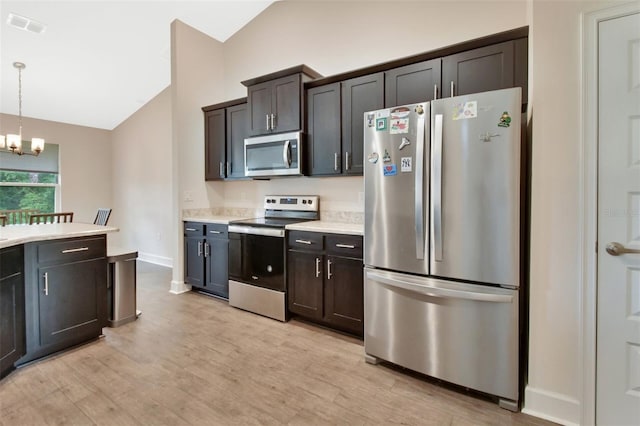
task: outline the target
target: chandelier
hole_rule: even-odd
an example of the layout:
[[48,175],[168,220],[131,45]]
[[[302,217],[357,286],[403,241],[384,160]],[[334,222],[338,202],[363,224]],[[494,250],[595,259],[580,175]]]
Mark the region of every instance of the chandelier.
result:
[[31,152],[24,152],[22,148],[22,81],[21,74],[26,65],[21,62],[14,62],[13,65],[18,71],[18,88],[19,122],[19,130],[18,134],[14,134],[0,135],[0,152],[7,153],[11,153],[19,155],[28,155],[37,156],[44,150],[45,140],[41,138],[32,138],[31,143]]

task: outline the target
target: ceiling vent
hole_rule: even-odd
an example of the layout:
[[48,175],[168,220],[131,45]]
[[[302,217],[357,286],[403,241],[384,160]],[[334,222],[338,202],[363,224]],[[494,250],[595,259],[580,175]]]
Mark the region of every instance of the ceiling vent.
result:
[[39,34],[43,33],[46,29],[46,25],[32,19],[12,13],[9,13],[7,21],[8,24],[16,28],[27,31]]

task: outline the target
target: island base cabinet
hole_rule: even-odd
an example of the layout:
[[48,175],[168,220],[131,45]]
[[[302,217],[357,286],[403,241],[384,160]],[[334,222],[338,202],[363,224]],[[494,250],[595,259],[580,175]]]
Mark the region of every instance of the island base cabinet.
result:
[[24,291],[23,270],[23,255],[22,246],[3,249],[0,253],[0,378],[9,373],[14,367],[15,362],[24,355],[26,350],[25,333]]
[[95,336],[100,334],[102,323],[99,319],[105,317],[106,304],[100,303],[106,299],[106,276],[107,272],[103,261],[98,260],[40,268],[39,302],[40,344],[45,345],[54,344],[84,336]]
[[102,326],[107,322],[107,278],[106,235],[76,238],[47,242],[26,244],[24,249],[25,265],[25,308],[26,330],[26,354],[16,362],[17,366],[97,338],[102,334]]

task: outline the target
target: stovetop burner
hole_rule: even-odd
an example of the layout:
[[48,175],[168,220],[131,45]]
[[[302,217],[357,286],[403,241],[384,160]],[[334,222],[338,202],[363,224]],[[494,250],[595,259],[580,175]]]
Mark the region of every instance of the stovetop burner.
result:
[[234,221],[230,223],[251,226],[259,226],[279,228],[283,228],[289,224],[312,220],[317,220],[313,218],[272,218],[265,217],[261,218],[257,218],[242,220]]

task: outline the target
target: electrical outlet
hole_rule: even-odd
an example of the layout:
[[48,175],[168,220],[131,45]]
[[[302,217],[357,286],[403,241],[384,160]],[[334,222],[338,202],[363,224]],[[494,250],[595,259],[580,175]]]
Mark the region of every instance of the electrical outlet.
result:
[[183,201],[186,202],[193,202],[194,198],[193,197],[193,192],[191,191],[184,191],[183,196]]
[[161,232],[157,232],[156,235],[156,239],[157,241],[161,241],[162,239],[162,234]]
[[362,205],[364,204],[364,192],[358,192],[358,203]]

